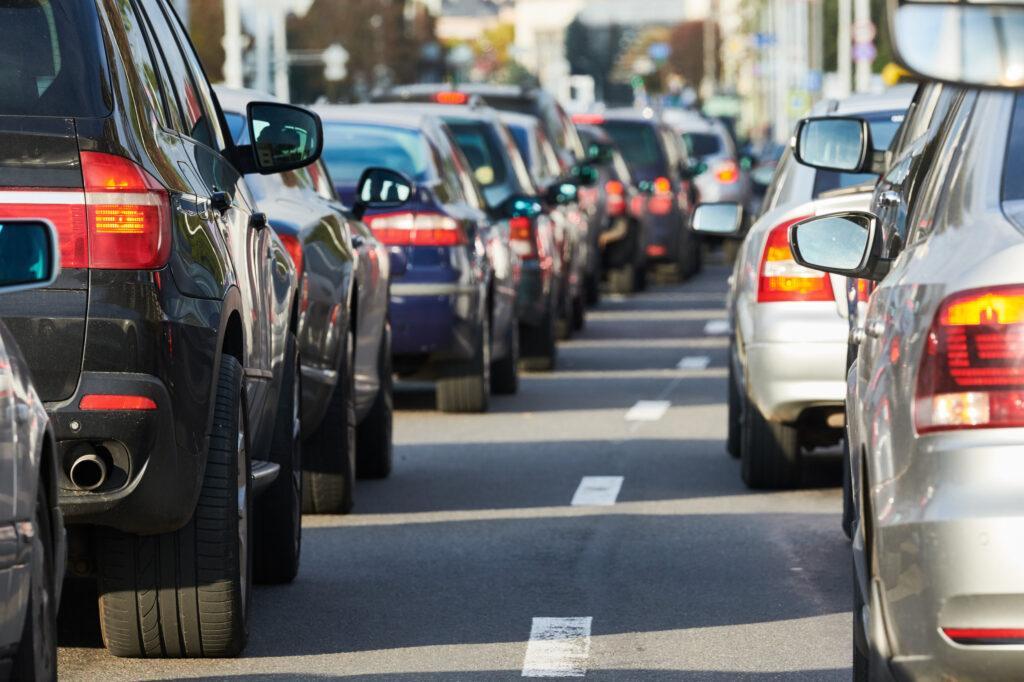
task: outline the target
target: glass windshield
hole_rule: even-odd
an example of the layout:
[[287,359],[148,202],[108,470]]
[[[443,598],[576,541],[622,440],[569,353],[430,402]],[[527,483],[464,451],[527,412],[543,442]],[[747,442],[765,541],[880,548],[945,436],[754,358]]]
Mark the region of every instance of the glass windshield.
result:
[[474,175],[483,192],[487,205],[492,208],[499,205],[516,191],[513,178],[509,172],[507,161],[494,131],[489,125],[479,122],[461,121],[457,119],[445,119],[464,155],[471,166]]
[[54,116],[59,117],[103,117],[111,111],[106,96],[105,61],[100,50],[99,26],[94,3],[75,0],[0,0],[0,99],[0,115]]
[[336,185],[355,185],[366,167],[384,167],[403,173],[419,183],[431,181],[432,175],[426,141],[420,131],[411,129],[368,124],[335,122],[324,124],[324,144],[322,156]]
[[718,154],[723,151],[723,146],[722,141],[718,136],[711,133],[684,133],[683,138],[689,152],[693,156],[701,158]]
[[[903,110],[862,116],[870,125],[872,141],[875,149],[882,150],[888,149],[905,116]],[[877,180],[877,175],[869,173],[846,173],[833,171],[817,170],[815,177],[813,194],[815,198],[826,192],[852,187],[863,183]]]
[[643,123],[621,122],[610,121],[601,125],[604,129],[613,139],[629,165],[635,169],[656,167],[661,168],[665,163],[654,126]]

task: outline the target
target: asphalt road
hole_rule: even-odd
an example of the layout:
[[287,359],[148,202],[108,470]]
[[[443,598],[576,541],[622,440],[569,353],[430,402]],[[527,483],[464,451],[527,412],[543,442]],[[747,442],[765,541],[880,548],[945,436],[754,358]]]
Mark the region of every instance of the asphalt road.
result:
[[741,484],[738,464],[724,453],[727,339],[721,334],[726,273],[719,265],[684,285],[661,287],[629,299],[606,299],[589,317],[586,331],[561,347],[558,372],[525,377],[518,396],[495,399],[489,415],[451,416],[434,412],[432,391],[405,387],[397,398],[395,474],[387,481],[359,483],[353,516],[305,518],[302,569],[294,585],[255,590],[249,646],[243,659],[213,661],[115,660],[88,637],[60,650],[60,676],[67,679],[304,679],[319,676],[402,681],[519,679],[523,676],[584,675],[593,680],[835,680],[850,678],[850,559],[840,528],[839,466],[834,457],[815,458],[808,464],[805,487],[798,491],[752,495]]

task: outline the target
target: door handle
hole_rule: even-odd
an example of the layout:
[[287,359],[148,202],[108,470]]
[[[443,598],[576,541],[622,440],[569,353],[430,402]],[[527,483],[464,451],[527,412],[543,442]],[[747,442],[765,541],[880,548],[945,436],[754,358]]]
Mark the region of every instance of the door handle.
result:
[[261,230],[265,228],[270,224],[266,214],[262,212],[255,212],[250,215],[248,223],[249,227],[255,230]]
[[209,204],[214,210],[222,214],[228,210],[231,206],[232,202],[230,195],[226,192],[220,191],[215,191],[209,198]]
[[876,319],[868,322],[865,327],[865,334],[874,338],[879,338],[885,333],[885,324],[880,320]]
[[892,190],[886,190],[880,196],[880,202],[883,207],[893,207],[899,205],[901,202],[900,194]]
[[849,342],[853,345],[860,345],[864,340],[866,335],[864,327],[859,326],[850,330],[849,338]]
[[352,235],[351,240],[352,245],[354,249],[359,249],[363,247],[366,242],[364,237],[360,235]]

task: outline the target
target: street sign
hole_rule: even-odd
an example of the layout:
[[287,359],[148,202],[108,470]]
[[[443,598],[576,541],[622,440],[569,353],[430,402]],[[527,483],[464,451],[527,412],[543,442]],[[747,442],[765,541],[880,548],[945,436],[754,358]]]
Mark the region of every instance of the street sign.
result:
[[335,43],[324,50],[322,54],[322,60],[324,64],[324,78],[329,81],[336,82],[344,80],[347,76],[347,63],[349,59],[349,53],[342,45]]
[[875,38],[877,34],[877,27],[872,21],[868,20],[858,21],[853,23],[851,29],[851,36],[855,44],[864,44],[871,43]]
[[855,61],[873,61],[877,54],[877,49],[873,43],[858,43],[853,45],[852,50],[852,56]]

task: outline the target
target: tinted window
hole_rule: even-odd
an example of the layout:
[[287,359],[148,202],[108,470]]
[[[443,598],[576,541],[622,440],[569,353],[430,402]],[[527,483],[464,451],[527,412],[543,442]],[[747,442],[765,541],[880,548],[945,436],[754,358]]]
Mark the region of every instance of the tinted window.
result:
[[1007,148],[1002,191],[1003,201],[1010,201],[1024,199],[1024,94],[1018,94],[1015,99],[1014,109]]
[[663,167],[664,161],[655,129],[649,125],[640,123],[618,122],[605,122],[602,127],[613,139],[626,160],[634,169],[638,168],[656,166]]
[[0,115],[17,115],[85,117],[106,116],[110,110],[107,97],[105,61],[100,50],[99,26],[94,3],[74,0],[0,0]]
[[405,174],[420,184],[432,179],[426,143],[421,132],[416,130],[364,124],[335,122],[324,124],[324,146],[322,156],[335,183],[339,185],[355,185],[365,169],[369,167],[386,167]]
[[699,158],[718,154],[722,152],[723,148],[722,140],[716,135],[709,133],[684,133],[683,138],[690,154]]
[[452,132],[456,142],[462,151],[483,191],[487,204],[493,207],[498,205],[516,191],[504,155],[494,129],[485,123],[471,122],[461,122],[447,118],[448,126]]
[[122,20],[131,54],[133,69],[151,110],[158,116],[161,123],[166,126],[168,121],[165,115],[160,83],[161,75],[157,69],[145,34],[142,29],[143,24],[130,3],[124,3],[119,6],[122,14]]
[[248,136],[247,132],[246,117],[240,114],[232,112],[225,112],[224,114],[231,138],[238,144],[244,144]]
[[[877,149],[883,150],[888,149],[904,118],[904,112],[889,112],[882,114],[877,114],[862,116],[870,125],[873,146]],[[813,194],[815,198],[826,192],[855,186],[863,183],[877,180],[877,175],[869,173],[845,173],[830,171],[816,171]]]

